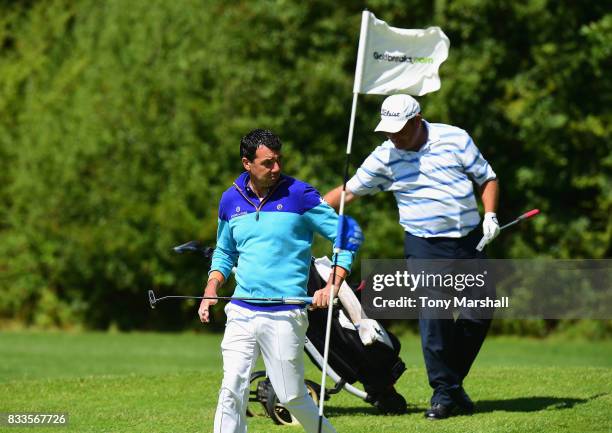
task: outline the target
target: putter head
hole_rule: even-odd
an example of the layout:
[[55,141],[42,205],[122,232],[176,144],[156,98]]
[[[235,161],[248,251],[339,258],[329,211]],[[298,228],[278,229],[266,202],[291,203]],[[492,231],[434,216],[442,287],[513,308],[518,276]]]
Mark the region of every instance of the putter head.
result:
[[178,246],[174,247],[174,251],[180,254],[187,252],[193,252],[198,253],[202,255],[207,259],[211,257],[214,249],[210,247],[205,247],[201,245],[198,241],[193,240]]
[[148,296],[150,304],[150,306],[153,310],[155,307],[155,305],[157,301],[154,294],[153,290],[149,290],[148,292]]

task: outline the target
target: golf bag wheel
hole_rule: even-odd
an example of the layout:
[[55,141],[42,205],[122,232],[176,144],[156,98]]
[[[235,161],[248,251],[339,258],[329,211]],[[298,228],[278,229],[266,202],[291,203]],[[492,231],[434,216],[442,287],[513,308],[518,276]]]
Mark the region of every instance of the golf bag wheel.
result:
[[268,393],[265,382],[269,383],[266,377],[266,372],[262,369],[261,371],[252,372],[250,379],[249,390],[249,403],[246,410],[247,417],[263,417],[268,416],[267,412],[265,399]]
[[[269,386],[266,406],[267,414],[271,417],[275,424],[284,425],[299,425],[299,423],[295,417],[293,417],[287,408],[279,402],[272,386]],[[317,406],[319,402],[319,396],[320,386],[309,380],[305,380],[305,385],[309,394]]]

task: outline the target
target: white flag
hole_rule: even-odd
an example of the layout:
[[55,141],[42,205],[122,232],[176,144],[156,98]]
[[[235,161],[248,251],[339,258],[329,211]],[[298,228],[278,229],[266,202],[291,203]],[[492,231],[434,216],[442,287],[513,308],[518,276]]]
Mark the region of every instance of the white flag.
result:
[[395,93],[405,93],[413,95],[421,95],[440,89],[440,81],[438,73],[439,67],[447,57],[450,43],[448,38],[439,27],[430,27],[426,29],[404,29],[392,27],[383,21],[378,19],[370,11],[363,11],[362,22],[354,87],[354,92],[359,93],[385,95]]

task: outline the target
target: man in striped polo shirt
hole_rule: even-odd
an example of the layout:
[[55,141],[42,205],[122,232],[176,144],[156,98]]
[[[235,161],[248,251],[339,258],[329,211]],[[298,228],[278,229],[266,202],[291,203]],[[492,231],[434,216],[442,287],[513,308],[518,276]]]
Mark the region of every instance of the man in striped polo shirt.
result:
[[[398,94],[387,97],[381,107],[381,120],[375,130],[384,133],[388,139],[370,154],[347,184],[345,202],[349,203],[360,196],[383,191],[393,191],[399,210],[399,221],[405,231],[405,254],[408,259],[464,259],[483,257],[475,248],[482,234],[477,228],[481,221],[477,205],[474,188],[475,183],[485,211],[481,232],[491,241],[500,232],[495,212],[498,199],[498,183],[495,172],[484,158],[467,132],[454,126],[427,122],[422,117],[419,103],[411,96]],[[458,320],[430,318],[420,315],[419,324],[423,351],[429,382],[433,389],[430,409],[424,413],[428,419],[441,419],[450,416],[456,408],[471,413],[475,406],[463,388],[463,382],[484,340],[491,320],[459,315]],[[340,185],[325,195],[324,199],[333,207],[338,209],[342,189]]]

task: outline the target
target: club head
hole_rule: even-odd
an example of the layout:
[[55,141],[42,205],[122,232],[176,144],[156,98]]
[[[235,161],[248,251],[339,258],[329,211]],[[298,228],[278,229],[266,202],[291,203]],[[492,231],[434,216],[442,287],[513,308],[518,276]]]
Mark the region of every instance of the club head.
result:
[[193,252],[198,253],[202,255],[206,258],[211,258],[214,249],[210,247],[205,247],[201,245],[198,241],[193,240],[184,244],[174,247],[174,251],[180,254],[187,252]]
[[150,304],[150,306],[153,310],[155,307],[155,305],[157,301],[154,294],[153,290],[149,290],[148,292],[148,296]]

